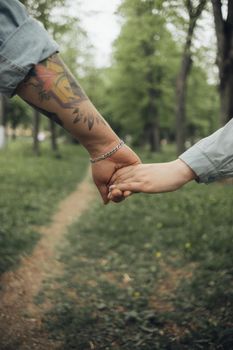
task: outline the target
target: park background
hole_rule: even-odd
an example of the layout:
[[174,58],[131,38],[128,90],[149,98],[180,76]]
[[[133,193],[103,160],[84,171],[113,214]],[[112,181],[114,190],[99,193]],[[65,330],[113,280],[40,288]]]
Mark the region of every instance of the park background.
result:
[[[46,259],[46,247],[42,259],[27,265],[43,238],[39,227],[53,224],[53,214],[58,211],[59,202],[75,191],[76,183],[85,181],[88,168],[88,156],[86,151],[62,129],[30,107],[17,97],[10,100],[0,96],[0,126],[6,137],[0,151],[0,242],[1,301],[0,312],[0,349],[118,349],[147,349],[233,349],[232,248],[233,238],[233,190],[231,181],[206,185],[190,184],[178,192],[159,195],[136,195],[121,204],[104,207],[95,196],[78,220],[64,230],[65,235],[51,242],[57,248],[47,267],[40,263]],[[59,44],[61,55],[98,109],[115,130],[140,156],[144,162],[157,162],[173,160],[180,153],[227,122],[233,116],[233,1],[215,0],[117,0],[75,1],[69,0],[23,1],[33,16],[40,20]],[[32,284],[25,284],[20,270],[25,264]],[[43,277],[33,290],[33,285],[44,268]],[[85,192],[77,195],[77,203],[85,200]]]

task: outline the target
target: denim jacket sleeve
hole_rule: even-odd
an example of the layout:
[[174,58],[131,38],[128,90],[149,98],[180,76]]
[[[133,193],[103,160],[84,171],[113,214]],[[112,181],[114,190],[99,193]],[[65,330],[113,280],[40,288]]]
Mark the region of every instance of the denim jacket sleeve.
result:
[[0,0],[0,92],[10,97],[13,95],[18,84],[24,79],[28,72],[34,65],[50,56],[59,50],[57,43],[51,38],[41,23],[29,16],[25,7],[17,0]]
[[224,127],[218,130],[210,136],[203,139],[189,149],[178,157],[182,160],[196,173],[199,179],[198,182],[204,183],[208,183],[224,178],[229,177],[233,177],[233,119],[231,119]]

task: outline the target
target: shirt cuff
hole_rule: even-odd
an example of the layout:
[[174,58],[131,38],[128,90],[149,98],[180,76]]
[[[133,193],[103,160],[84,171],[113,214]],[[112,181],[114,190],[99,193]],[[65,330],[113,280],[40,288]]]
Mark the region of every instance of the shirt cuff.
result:
[[202,183],[209,183],[217,180],[220,176],[215,166],[214,165],[205,153],[196,145],[195,145],[189,149],[179,156],[179,160],[180,159],[188,165],[195,173],[198,177],[197,182]]

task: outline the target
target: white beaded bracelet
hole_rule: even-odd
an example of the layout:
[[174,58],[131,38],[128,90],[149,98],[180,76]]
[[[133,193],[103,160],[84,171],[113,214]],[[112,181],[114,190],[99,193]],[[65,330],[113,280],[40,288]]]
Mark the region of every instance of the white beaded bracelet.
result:
[[105,159],[109,157],[115,153],[125,144],[123,140],[121,140],[119,144],[116,146],[110,151],[109,151],[98,157],[93,159],[90,158],[90,162],[92,163],[96,163],[97,162]]

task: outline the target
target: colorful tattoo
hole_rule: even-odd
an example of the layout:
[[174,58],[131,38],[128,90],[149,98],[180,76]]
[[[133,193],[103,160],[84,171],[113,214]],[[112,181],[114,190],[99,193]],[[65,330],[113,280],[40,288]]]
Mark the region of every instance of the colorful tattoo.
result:
[[[57,55],[53,55],[35,66],[29,73],[24,83],[32,86],[37,90],[41,101],[48,101],[52,99],[56,101],[61,108],[68,109],[73,109],[72,115],[74,116],[73,123],[75,124],[81,122],[86,123],[90,131],[96,122],[98,125],[99,123],[106,124],[102,117],[92,105],[82,89],[78,84],[73,76]],[[56,114],[34,106],[36,108],[48,117],[52,119],[62,126],[62,122]]]

